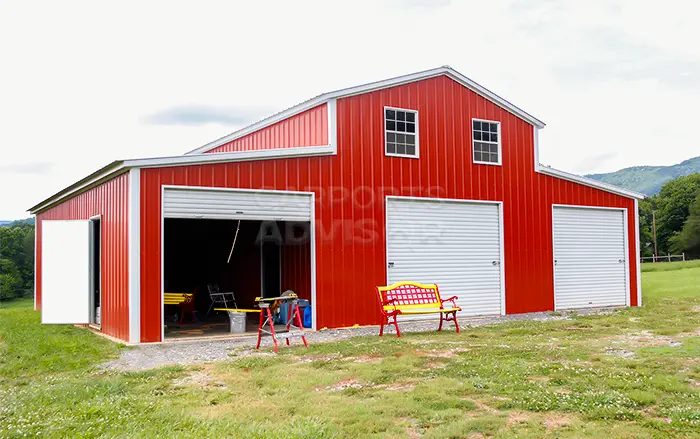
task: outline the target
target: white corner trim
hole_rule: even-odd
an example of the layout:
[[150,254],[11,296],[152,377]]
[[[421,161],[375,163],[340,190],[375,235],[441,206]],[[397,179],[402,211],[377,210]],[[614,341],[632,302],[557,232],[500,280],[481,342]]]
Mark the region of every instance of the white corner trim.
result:
[[310,231],[310,248],[311,290],[312,330],[318,330],[318,317],[317,284],[317,262],[316,239],[316,197],[315,192],[311,192],[311,208]]
[[337,99],[330,99],[327,103],[327,116],[328,120],[327,124],[328,134],[328,140],[329,144],[333,149],[335,154],[337,154],[338,145],[337,130]]
[[35,215],[34,228],[34,310],[37,311],[37,253],[38,233],[39,223],[38,216]]
[[534,148],[534,158],[535,172],[538,172],[540,160],[539,159],[539,128],[535,127],[533,128],[534,142],[533,140]]
[[274,124],[278,122],[313,108],[337,99],[370,92],[443,75],[452,79],[481,96],[529,123],[535,127],[544,128],[545,123],[482,86],[448,66],[443,66],[437,68],[396,77],[325,93],[301,103],[230,134],[186,153],[185,155],[203,153],[236,139]]
[[306,146],[286,148],[269,149],[250,151],[241,151],[224,153],[188,155],[152,158],[128,160],[124,161],[124,166],[129,167],[141,167],[145,168],[178,166],[198,164],[207,164],[225,162],[257,160],[311,156],[326,155],[332,155],[337,153],[332,145],[318,145],[316,146]]
[[577,175],[573,174],[553,168],[536,164],[536,172],[547,175],[559,178],[576,183],[624,196],[635,199],[644,199],[646,195],[632,191],[613,185]]
[[141,272],[140,259],[140,169],[136,168],[129,171],[128,221],[128,304],[129,326],[129,343],[134,344],[140,343],[141,322],[140,317],[141,300],[140,291]]
[[637,279],[637,306],[642,306],[642,291],[641,262],[640,232],[639,213],[638,201],[636,198],[634,201],[635,217],[635,228],[636,236],[635,240],[636,244],[636,269]]

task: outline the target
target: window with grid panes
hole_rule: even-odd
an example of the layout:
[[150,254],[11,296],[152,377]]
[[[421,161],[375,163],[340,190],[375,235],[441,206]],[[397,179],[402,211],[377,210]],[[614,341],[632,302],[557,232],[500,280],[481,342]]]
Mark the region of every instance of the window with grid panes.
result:
[[500,164],[501,145],[500,132],[500,123],[495,121],[489,121],[473,119],[473,163]]
[[399,109],[391,108],[385,108],[385,154],[390,155],[412,157],[418,157],[418,137],[417,132],[418,116],[418,112],[414,110]]

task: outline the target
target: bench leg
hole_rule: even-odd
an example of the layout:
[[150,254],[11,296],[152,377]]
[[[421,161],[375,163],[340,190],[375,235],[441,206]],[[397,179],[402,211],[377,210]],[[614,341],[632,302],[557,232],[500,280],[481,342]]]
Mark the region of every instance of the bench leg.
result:
[[455,325],[456,331],[456,333],[460,333],[460,330],[456,315],[456,311],[445,313],[440,313],[440,322],[439,326],[438,331],[441,331],[443,326],[443,322],[446,321],[453,321]]
[[400,338],[401,336],[400,331],[397,320],[397,315],[394,315],[393,318],[393,325],[395,326],[397,335],[397,338]]

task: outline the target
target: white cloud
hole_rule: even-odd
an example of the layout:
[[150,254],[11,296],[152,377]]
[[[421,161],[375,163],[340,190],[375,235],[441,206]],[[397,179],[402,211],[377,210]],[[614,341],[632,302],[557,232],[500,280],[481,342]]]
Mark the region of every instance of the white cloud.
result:
[[[122,1],[114,3],[68,0],[61,2],[3,2],[0,6],[0,122],[0,220],[26,217],[25,209],[115,159],[180,154],[240,128],[262,108],[280,110],[323,92],[447,64],[549,123],[541,134],[541,160],[556,167],[581,172],[605,172],[629,165],[674,163],[698,154],[700,134],[695,128],[694,108],[700,97],[697,77],[700,60],[699,31],[693,20],[698,8],[690,1],[660,3],[644,0],[602,1],[461,1],[391,0],[336,3],[324,1],[223,2]],[[187,106],[198,111],[188,115],[213,123],[164,125],[143,123],[165,109],[176,115]],[[8,172],[8,168],[41,162],[48,167],[35,173]]]

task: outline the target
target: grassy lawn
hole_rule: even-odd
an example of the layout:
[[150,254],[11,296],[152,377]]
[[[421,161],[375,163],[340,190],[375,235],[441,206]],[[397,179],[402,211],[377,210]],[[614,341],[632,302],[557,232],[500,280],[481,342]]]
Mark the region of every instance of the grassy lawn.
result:
[[100,372],[96,365],[119,354],[120,347],[75,327],[39,326],[39,316],[30,309],[32,303],[0,309],[0,437],[46,436],[51,437],[151,437],[352,438],[356,437],[497,438],[597,438],[698,437],[700,425],[700,266],[644,273],[644,307],[550,322],[522,321],[464,330],[462,334],[446,333],[407,334],[403,339],[366,337],[302,348],[282,348],[278,356],[267,351],[253,357],[232,357],[231,361],[201,366],[170,368],[134,373]]

